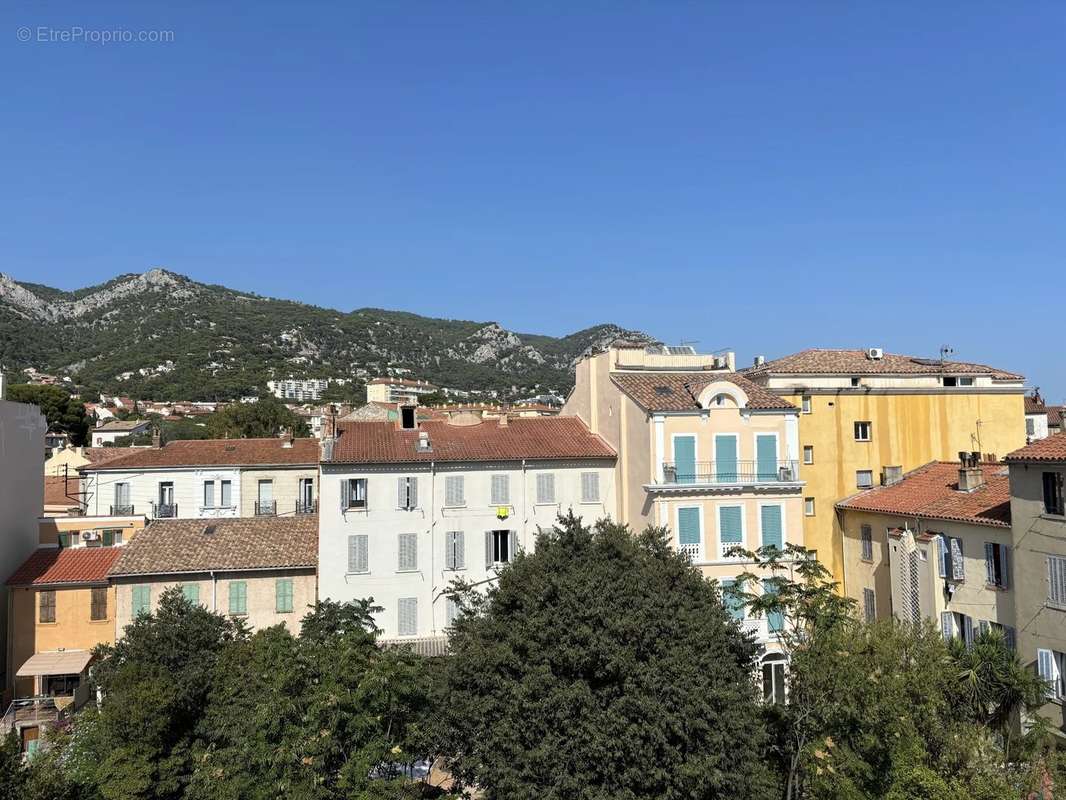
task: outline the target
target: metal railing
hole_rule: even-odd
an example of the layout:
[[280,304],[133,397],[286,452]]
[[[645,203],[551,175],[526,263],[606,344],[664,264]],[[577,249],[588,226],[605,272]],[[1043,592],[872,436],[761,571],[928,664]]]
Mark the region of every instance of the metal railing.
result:
[[110,508],[110,516],[129,516],[135,513],[133,504],[128,504],[124,505],[112,505]]
[[19,726],[55,723],[67,717],[73,710],[73,703],[61,704],[56,704],[56,698],[51,696],[38,696],[13,700],[0,720],[0,734],[6,735]]
[[254,514],[257,516],[276,516],[276,501],[256,501],[254,505]]
[[162,503],[157,503],[153,505],[153,516],[156,518],[176,518],[178,515],[178,505],[175,503],[166,504]]
[[664,462],[662,466],[662,475],[656,483],[674,485],[699,484],[725,484],[729,485],[759,483],[784,483],[798,481],[798,462],[794,460],[743,461],[730,461],[690,462],[686,464],[679,464],[675,462]]
[[298,500],[295,505],[295,514],[312,514],[317,512],[317,501],[314,500],[310,501],[300,501]]

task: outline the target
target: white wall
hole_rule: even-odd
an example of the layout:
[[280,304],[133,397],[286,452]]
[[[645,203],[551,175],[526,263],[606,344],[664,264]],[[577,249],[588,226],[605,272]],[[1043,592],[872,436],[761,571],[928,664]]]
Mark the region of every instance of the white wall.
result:
[[[610,460],[555,462],[522,468],[521,463],[433,466],[422,464],[363,467],[324,464],[320,475],[319,596],[339,601],[371,597],[384,609],[375,618],[387,638],[398,636],[398,598],[417,598],[418,636],[442,634],[446,626],[446,599],[440,595],[456,577],[471,583],[493,580],[497,571],[485,564],[485,532],[491,530],[514,530],[520,549],[532,550],[539,527],[550,528],[559,514],[571,509],[588,523],[609,516],[615,507],[614,466]],[[368,478],[368,509],[341,511],[341,480],[351,478]],[[356,534],[367,534],[369,573],[348,574],[348,536]],[[463,530],[465,541],[465,569],[453,572],[445,569],[445,532]],[[510,503],[506,519],[497,518],[497,507],[490,504],[491,475],[506,474],[510,480]],[[398,536],[402,533],[417,533],[417,571],[399,572]],[[397,477],[418,476],[418,507],[413,510],[397,509]],[[464,475],[465,507],[444,508],[446,475]],[[555,474],[556,504],[536,505],[536,474],[549,471]],[[581,503],[581,475],[585,471],[599,474],[600,503]]]
[[[153,504],[158,502],[159,491],[158,487],[161,482],[171,481],[174,485],[174,493],[179,518],[218,517],[237,517],[241,501],[240,470],[233,468],[206,469],[190,468],[186,469],[115,472],[101,471],[86,473],[85,488],[89,514],[109,514],[115,501],[115,483],[126,482],[130,483],[130,501],[134,507],[134,513],[153,517]],[[215,509],[203,508],[203,483],[208,480],[215,480]],[[226,508],[217,507],[221,500],[220,483],[223,479],[231,481],[231,506]]]
[[[1035,441],[1039,439],[1047,438],[1049,434],[1048,421],[1048,417],[1047,413],[1041,413],[1037,414],[1026,414],[1026,427],[1027,439],[1030,441]],[[1033,433],[1028,434],[1029,422],[1032,419]]]

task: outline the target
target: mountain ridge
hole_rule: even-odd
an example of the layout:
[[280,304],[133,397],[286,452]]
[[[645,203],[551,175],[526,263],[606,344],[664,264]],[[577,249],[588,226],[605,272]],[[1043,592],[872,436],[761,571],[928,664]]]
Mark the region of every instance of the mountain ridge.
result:
[[392,373],[419,377],[450,388],[496,391],[507,397],[539,390],[565,391],[573,384],[572,367],[584,353],[619,337],[651,341],[647,334],[604,322],[560,337],[510,331],[496,322],[432,318],[409,312],[367,307],[345,312],[281,298],[271,298],[205,283],[160,267],[141,273],[123,273],[101,284],[68,291],[0,275],[0,359],[7,370],[29,367],[70,376],[87,389],[154,399],[229,399],[262,390],[268,379],[294,377],[343,378],[357,381]]

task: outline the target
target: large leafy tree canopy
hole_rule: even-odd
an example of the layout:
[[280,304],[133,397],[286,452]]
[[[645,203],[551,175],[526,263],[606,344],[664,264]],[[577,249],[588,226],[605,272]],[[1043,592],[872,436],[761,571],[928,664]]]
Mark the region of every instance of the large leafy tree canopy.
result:
[[538,538],[534,554],[520,554],[482,601],[469,592],[462,595],[467,613],[456,625],[451,641],[453,654],[445,666],[442,744],[455,774],[483,789],[486,797],[513,800],[616,800],[769,796],[770,780],[761,760],[762,728],[751,679],[756,648],[726,611],[717,590],[668,545],[662,530],[651,529],[636,537],[625,527],[601,521],[592,530],[571,516]]
[[57,386],[30,384],[13,384],[6,389],[6,397],[9,401],[33,404],[39,407],[46,418],[49,430],[65,432],[70,436],[73,445],[84,445],[87,441],[89,423],[83,404],[63,389]]
[[277,436],[280,431],[291,430],[297,437],[304,437],[309,435],[307,424],[287,406],[272,395],[264,395],[255,402],[249,403],[234,402],[226,406],[220,411],[212,415],[207,425],[207,430],[210,438],[261,438]]

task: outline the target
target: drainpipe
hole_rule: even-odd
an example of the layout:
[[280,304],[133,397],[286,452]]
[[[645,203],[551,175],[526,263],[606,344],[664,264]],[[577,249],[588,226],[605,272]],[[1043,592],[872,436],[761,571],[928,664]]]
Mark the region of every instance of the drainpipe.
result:
[[212,582],[212,612],[217,612],[217,580],[216,573],[212,570],[210,574]]

